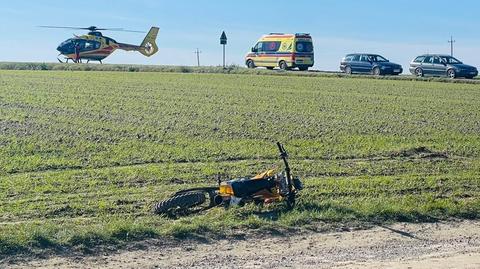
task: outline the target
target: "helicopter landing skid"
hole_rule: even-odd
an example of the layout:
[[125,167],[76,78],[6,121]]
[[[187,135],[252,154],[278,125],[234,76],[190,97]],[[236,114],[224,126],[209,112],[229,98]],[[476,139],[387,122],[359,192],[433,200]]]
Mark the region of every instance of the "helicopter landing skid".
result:
[[[73,63],[83,63],[81,59],[77,60],[70,58],[64,57],[65,61],[63,61],[59,58],[57,57],[58,62],[61,63],[69,63],[69,60],[72,60]],[[102,60],[96,60],[101,64],[103,64]],[[87,63],[86,61],[87,65],[91,60],[87,59]]]
[[63,61],[59,58],[57,56],[57,60],[61,63],[69,63],[69,60],[72,60],[73,63],[80,63],[82,62],[78,60],[77,62],[75,59],[65,57],[65,59],[64,57],[65,61]]

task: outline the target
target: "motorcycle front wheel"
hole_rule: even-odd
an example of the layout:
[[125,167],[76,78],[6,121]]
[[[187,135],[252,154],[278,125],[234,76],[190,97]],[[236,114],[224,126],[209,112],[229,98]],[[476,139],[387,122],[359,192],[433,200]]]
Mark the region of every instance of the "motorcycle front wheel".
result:
[[286,205],[288,210],[289,210],[293,209],[295,205],[296,196],[297,195],[293,192],[289,194],[286,200]]

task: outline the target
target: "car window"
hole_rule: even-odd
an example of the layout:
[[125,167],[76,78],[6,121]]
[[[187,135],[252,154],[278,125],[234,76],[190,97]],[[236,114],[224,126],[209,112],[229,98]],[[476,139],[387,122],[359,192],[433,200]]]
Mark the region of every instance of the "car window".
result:
[[423,63],[431,63],[432,57],[433,56],[426,56],[424,59]]
[[359,61],[360,59],[360,55],[354,55],[352,59],[352,61]]
[[281,42],[279,41],[269,41],[267,42],[263,42],[263,51],[270,52],[276,52],[280,48]]
[[369,62],[368,56],[367,55],[363,55],[360,57],[360,61],[363,62]]
[[442,56],[441,58],[444,63],[453,64],[462,64],[462,62],[457,59],[453,57],[447,56]]
[[296,43],[296,48],[297,52],[312,52],[313,50],[313,46],[312,42],[308,42],[302,41]]
[[347,55],[344,59],[344,61],[349,62],[351,62],[354,56],[352,55]]
[[256,46],[254,47],[254,51],[259,52],[263,51],[263,42],[258,42]]
[[441,61],[439,57],[434,57],[433,60],[433,64],[441,64]]
[[423,61],[425,58],[425,56],[421,56],[417,57],[414,61],[414,62],[419,63],[423,62]]
[[370,60],[373,62],[388,62],[388,60],[383,57],[379,55],[369,55]]

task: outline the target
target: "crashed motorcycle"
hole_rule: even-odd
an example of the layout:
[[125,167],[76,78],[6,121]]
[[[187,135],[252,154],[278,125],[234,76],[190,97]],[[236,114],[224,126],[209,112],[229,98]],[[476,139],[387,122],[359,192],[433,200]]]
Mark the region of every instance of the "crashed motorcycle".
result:
[[157,214],[169,214],[186,213],[194,211],[199,211],[222,205],[226,208],[237,205],[242,206],[247,203],[266,204],[284,202],[289,210],[294,207],[297,194],[303,187],[301,180],[297,177],[292,176],[288,160],[288,154],[284,147],[281,143],[277,142],[277,146],[280,152],[280,157],[283,161],[284,165],[284,170],[277,173],[274,169],[266,171],[251,178],[247,177],[223,181],[219,178],[217,187],[195,188],[181,191],[174,194],[173,196],[154,205],[154,212]]

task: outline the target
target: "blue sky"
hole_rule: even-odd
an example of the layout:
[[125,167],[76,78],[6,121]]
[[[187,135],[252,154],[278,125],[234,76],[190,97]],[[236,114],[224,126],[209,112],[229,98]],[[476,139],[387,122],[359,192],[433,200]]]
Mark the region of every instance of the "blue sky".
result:
[[[312,34],[315,44],[316,68],[324,70],[338,70],[338,61],[348,52],[368,52],[381,54],[405,67],[414,56],[424,53],[450,53],[447,41],[452,34],[457,41],[455,55],[465,62],[480,67],[480,15],[480,1],[474,0],[447,1],[443,0],[399,0],[395,1],[377,0],[287,0],[235,1],[206,0],[146,1],[142,0],[66,1],[45,0],[41,1],[26,0],[22,1],[4,1],[0,8],[0,33],[2,37],[0,44],[0,61],[36,61],[55,62],[58,53],[55,49],[59,43],[75,34],[83,34],[81,30],[42,29],[35,26],[46,25],[119,27],[136,30],[148,30],[152,24],[161,28],[158,38],[159,52],[151,58],[145,58],[140,53],[117,51],[105,60],[109,63],[126,63],[176,65],[196,65],[194,52],[197,47],[201,50],[201,65],[221,65],[221,47],[218,39],[223,29],[230,39],[227,48],[227,63],[232,64],[243,64],[243,56],[262,34],[273,32],[307,32]],[[114,32],[103,32],[121,42],[137,44],[144,38],[143,34]]]

